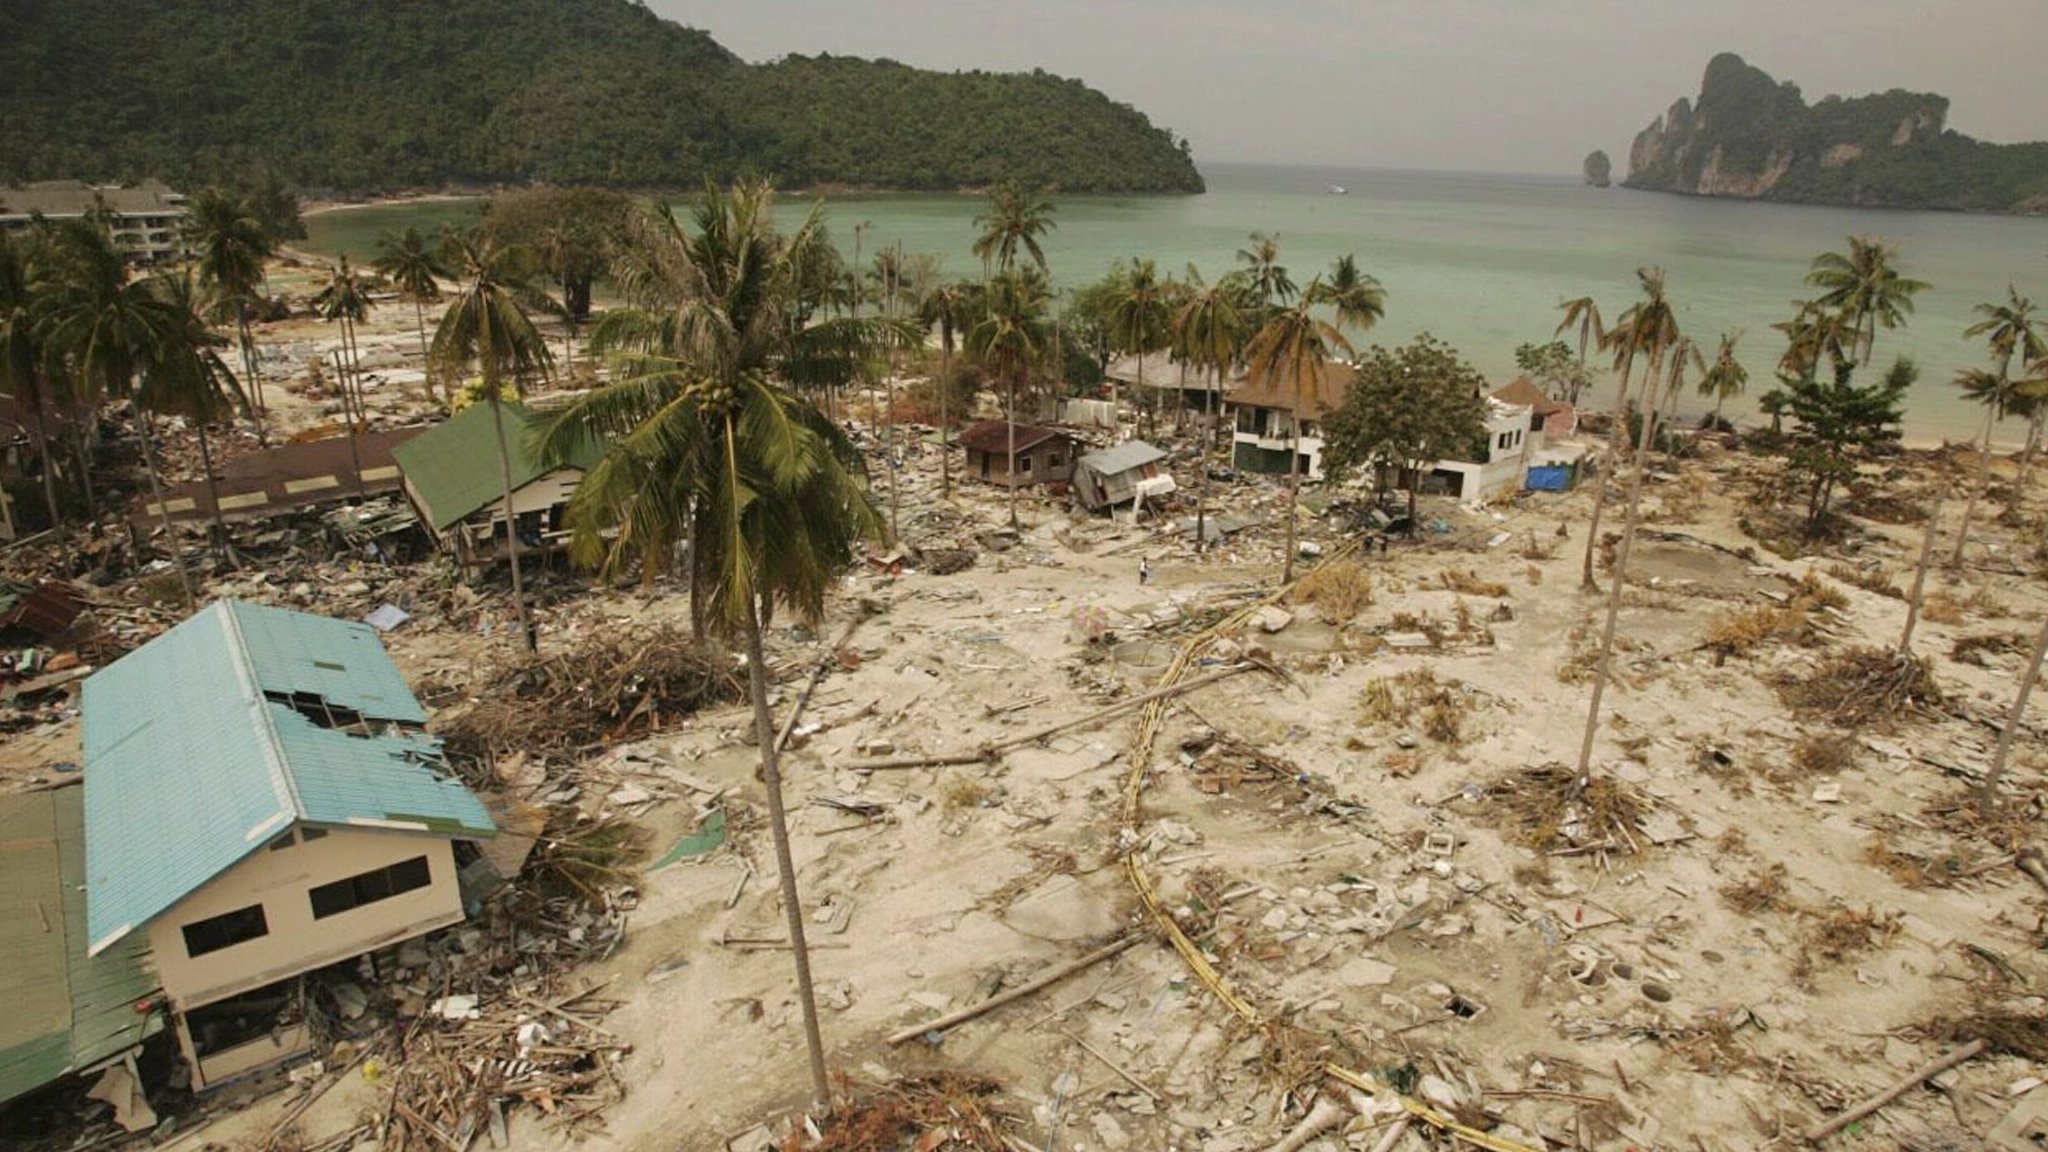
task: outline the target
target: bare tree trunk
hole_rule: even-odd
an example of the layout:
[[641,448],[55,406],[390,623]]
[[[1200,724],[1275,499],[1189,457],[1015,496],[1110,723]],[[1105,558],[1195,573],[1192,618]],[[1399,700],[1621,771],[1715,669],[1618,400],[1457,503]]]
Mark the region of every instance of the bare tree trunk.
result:
[[[423,373],[428,373],[429,357],[429,348],[424,326],[423,300],[415,294],[413,301],[415,305],[417,330],[422,359],[422,367]],[[422,380],[430,396],[431,394],[431,380]]]
[[97,516],[97,500],[92,478],[92,454],[90,446],[92,431],[98,420],[98,413],[92,404],[87,403],[74,440],[75,455],[80,471],[81,492],[85,501],[88,520],[95,520]]
[[1980,440],[1979,467],[1977,479],[1969,495],[1958,530],[1958,538],[1950,560],[1950,567],[1958,569],[1962,566],[1971,523],[1979,497],[1986,490],[1991,457],[1989,443],[1993,422],[1994,408],[1987,406],[1985,421]]
[[805,936],[805,915],[801,904],[787,824],[777,748],[777,734],[767,695],[766,665],[758,610],[750,596],[747,609],[746,638],[749,665],[748,678],[760,756],[761,777],[766,795],[771,836],[777,863],[781,903],[784,907],[802,1015],[815,1105],[829,1111],[832,1100]]
[[1978,797],[1979,815],[1989,820],[1997,806],[1996,788],[2006,769],[2011,748],[2018,730],[2023,726],[2026,706],[2043,664],[2044,655],[2048,655],[2048,620],[2044,620],[2012,707],[1998,740],[1992,763],[1980,786]]
[[2029,417],[2028,435],[2019,461],[2015,501],[2016,505],[2025,502],[2033,462],[2041,439],[2044,417],[2048,417],[2048,413],[2044,413],[2037,402],[2036,409]]
[[1008,488],[1008,512],[1009,526],[1013,531],[1020,530],[1017,508],[1017,493],[1016,426],[1015,396],[1016,384],[1013,376],[1006,389],[1006,411],[1005,416],[1007,443],[1007,453],[1006,480]]
[[1628,435],[1626,419],[1627,387],[1630,363],[1625,363],[1619,379],[1615,409],[1616,428],[1610,430],[1607,439],[1604,464],[1595,489],[1594,504],[1582,566],[1582,591],[1597,591],[1600,587],[1594,576],[1594,558],[1599,539],[1599,531],[1606,498],[1606,490],[1609,477],[1615,469],[1620,456],[1616,449],[1617,442],[1625,442]]
[[1301,411],[1304,405],[1302,382],[1297,377],[1295,391],[1295,407],[1291,414],[1290,433],[1289,488],[1286,514],[1287,518],[1282,585],[1292,583],[1295,560],[1298,549],[1297,533],[1298,527],[1297,508],[1300,468]]
[[219,557],[232,568],[234,563],[228,530],[220,504],[218,487],[211,460],[210,448],[205,419],[194,417],[207,493],[213,508],[214,526],[218,536]]
[[35,415],[35,424],[38,452],[42,474],[42,486],[51,528],[60,529],[63,524],[55,488],[55,459],[51,451],[51,441],[43,413],[39,406]]
[[[1199,483],[1197,499],[1197,518],[1195,550],[1199,556],[1206,548],[1206,503],[1210,487],[1208,462],[1213,446],[1214,399],[1215,391],[1213,387],[1205,394],[1205,407],[1209,410],[1212,427],[1196,438],[1198,446],[1196,459]],[[1220,379],[1220,371],[1211,371]]]
[[508,560],[516,617],[523,642],[530,652],[537,652],[537,636],[529,617],[524,592],[519,550],[517,518],[513,509],[513,492],[509,446],[502,418],[502,407],[496,387],[487,387],[486,394],[491,407],[497,441],[502,483]]
[[1599,658],[1578,760],[1575,791],[1582,790],[1589,780],[1590,761],[1597,731],[1601,703],[1611,670],[1612,653],[1621,602],[1624,594],[1627,566],[1637,523],[1640,495],[1656,418],[1655,396],[1656,380],[1653,374],[1646,382],[1642,429],[1628,488],[1623,531],[1612,574]]
[[261,445],[268,447],[263,386],[258,358],[248,318],[247,300],[238,299],[236,303],[238,332],[246,372],[250,381],[250,414]]
[[197,603],[193,581],[182,549],[177,541],[172,521],[162,493],[160,474],[150,417],[142,407],[131,402],[131,410],[139,425],[143,442],[147,476],[149,481],[152,500],[157,506],[165,536],[165,541],[180,577],[185,606],[188,611],[196,611]]
[[951,340],[948,334],[942,332],[942,355],[941,378],[938,390],[940,447],[942,482],[942,500],[951,500],[950,450],[948,395],[951,385],[950,363],[951,359]]
[[899,468],[897,462],[895,438],[896,420],[894,409],[894,377],[893,372],[885,381],[886,430],[884,444],[885,463],[889,473],[889,546],[893,548],[900,542],[899,525]]
[[1936,493],[1928,514],[1922,546],[1908,600],[1908,611],[1898,648],[1899,654],[1910,655],[1911,642],[1921,610],[1926,576],[1936,540],[1941,502],[1947,493],[1945,488]]

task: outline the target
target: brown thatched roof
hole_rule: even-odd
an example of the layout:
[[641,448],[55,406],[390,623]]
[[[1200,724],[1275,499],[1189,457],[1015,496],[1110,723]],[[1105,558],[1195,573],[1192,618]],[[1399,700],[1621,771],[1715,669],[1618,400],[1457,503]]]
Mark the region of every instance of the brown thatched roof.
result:
[[[1355,371],[1350,365],[1332,361],[1322,363],[1317,383],[1304,398],[1306,411],[1297,414],[1308,420],[1321,419],[1327,412],[1341,405],[1351,382],[1355,377]],[[1296,398],[1291,382],[1254,376],[1224,397],[1226,403],[1243,406],[1294,411]]]

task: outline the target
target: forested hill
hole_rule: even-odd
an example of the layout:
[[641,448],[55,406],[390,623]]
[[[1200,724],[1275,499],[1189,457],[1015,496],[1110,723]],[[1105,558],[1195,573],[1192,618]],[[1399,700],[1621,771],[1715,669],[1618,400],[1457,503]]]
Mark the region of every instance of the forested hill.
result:
[[746,65],[703,32],[677,25],[628,0],[9,0],[0,49],[0,181],[161,177],[183,182],[271,174],[304,187],[358,192],[531,181],[670,189],[742,173],[769,174],[785,185],[836,183],[906,189],[948,189],[1016,178],[1070,192],[1202,191],[1185,141],[1083,84],[1044,74],[936,73],[882,61],[793,57],[766,65]]
[[1949,102],[1939,95],[1898,90],[1850,99],[1830,95],[1809,106],[1794,83],[1780,83],[1734,54],[1722,53],[1709,62],[1696,105],[1682,97],[1634,138],[1626,187],[1705,195],[1847,205],[2029,212],[2048,212],[2048,143],[1996,144],[1982,142],[1945,128]]

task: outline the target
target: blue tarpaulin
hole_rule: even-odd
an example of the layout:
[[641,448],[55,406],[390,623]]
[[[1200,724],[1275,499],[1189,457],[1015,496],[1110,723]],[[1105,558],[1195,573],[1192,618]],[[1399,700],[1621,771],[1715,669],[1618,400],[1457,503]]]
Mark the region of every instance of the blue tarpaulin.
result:
[[1564,491],[1570,487],[1571,470],[1565,465],[1531,467],[1528,472],[1527,487],[1532,490],[1547,491]]

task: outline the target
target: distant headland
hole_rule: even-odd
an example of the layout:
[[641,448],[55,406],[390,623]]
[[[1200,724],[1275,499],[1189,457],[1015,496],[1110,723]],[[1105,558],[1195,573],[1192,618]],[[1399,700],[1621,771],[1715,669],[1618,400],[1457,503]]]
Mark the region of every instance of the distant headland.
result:
[[183,184],[275,178],[317,197],[539,182],[672,191],[757,172],[787,187],[849,186],[902,191],[985,187],[1007,178],[1072,193],[1202,192],[1188,141],[1081,82],[1044,73],[934,72],[892,62],[822,55],[747,64],[703,32],[665,20],[630,0],[437,0],[433,3],[334,4],[325,0],[276,0],[255,7],[204,0],[68,0],[11,11],[0,55],[0,88],[0,184],[73,177],[128,181],[154,176]]
[[1794,83],[1780,82],[1731,53],[1719,54],[1708,64],[1696,104],[1682,97],[1634,138],[1625,187],[1708,196],[1871,207],[1921,208],[2026,213],[2048,213],[2048,142],[1997,144],[1982,142],[1945,128],[1949,100],[1939,95],[1898,90],[1853,98],[1829,96],[1809,106]]

